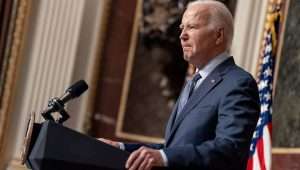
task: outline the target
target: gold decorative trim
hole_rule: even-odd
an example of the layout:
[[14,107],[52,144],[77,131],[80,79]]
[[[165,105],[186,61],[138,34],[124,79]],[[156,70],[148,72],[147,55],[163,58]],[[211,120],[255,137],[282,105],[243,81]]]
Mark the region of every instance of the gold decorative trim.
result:
[[[261,35],[260,34],[260,39],[261,45],[259,55],[258,61],[256,67],[256,76],[258,76],[260,72],[260,66],[262,62],[262,57],[264,54],[264,45],[265,45],[264,41],[264,37],[267,29],[269,29],[270,25],[269,21],[270,22],[273,18],[274,20],[273,12],[273,8],[275,5],[282,4],[286,5],[285,8],[287,5],[281,0],[269,0],[267,6],[267,15],[266,13],[264,24],[264,28]],[[278,45],[276,49],[277,51],[276,56],[277,58],[278,52]],[[283,39],[279,39],[280,40],[279,42],[283,41],[281,40]],[[281,20],[282,21],[284,21],[282,17]],[[275,85],[274,83],[273,81],[273,85]],[[281,30],[280,35],[282,32]],[[275,91],[274,89],[273,92]],[[282,37],[281,35],[280,37]],[[282,25],[283,27],[283,24]]]
[[14,103],[13,95],[15,95],[16,85],[18,78],[18,73],[20,69],[22,56],[22,52],[24,48],[26,36],[25,31],[26,33],[30,13],[31,5],[31,0],[21,0],[13,2],[18,5],[17,8],[16,19],[12,21],[15,23],[14,31],[12,37],[12,43],[9,49],[10,51],[8,65],[8,69],[6,73],[6,78],[4,88],[3,98],[0,110],[0,162],[2,162],[2,155],[4,147],[6,132],[9,119],[9,114],[12,109],[12,103]]
[[143,0],[137,0],[135,15],[136,13],[135,18],[133,26],[133,29],[131,37],[127,63],[126,66],[125,76],[123,85],[122,90],[122,92],[120,104],[117,121],[116,130],[115,135],[118,137],[127,139],[132,140],[134,140],[142,142],[149,142],[160,143],[164,141],[162,138],[149,137],[149,136],[142,135],[125,132],[123,130],[123,124],[125,115],[126,105],[127,102],[129,89],[132,70],[134,58],[136,50],[137,42],[138,40],[139,22],[142,16],[143,2]]
[[28,123],[27,131],[24,139],[22,148],[21,153],[21,164],[25,164],[26,160],[28,156],[29,149],[32,137],[33,130],[35,121],[35,114],[34,112],[30,114],[30,117]]
[[300,154],[300,148],[272,148],[272,154]]
[[7,166],[7,170],[27,170],[27,168],[25,167],[26,166],[21,164],[21,160],[13,159],[15,160],[13,160],[10,162],[8,168]]
[[[291,0],[285,0],[284,3],[284,9],[282,15],[282,26],[281,33],[279,37],[280,42],[279,40],[278,46],[276,58],[277,58],[274,73],[274,84],[273,82],[274,87],[276,87],[277,79],[278,79],[279,67],[280,62],[281,58],[282,49],[284,42],[284,35],[286,27],[286,22],[289,9],[290,1]],[[276,88],[273,88],[273,96],[275,96],[276,90]]]
[[[276,57],[277,59],[275,68],[274,79],[274,87],[276,87],[277,80],[278,76],[280,59],[281,59],[282,48],[284,43],[284,35],[286,27],[286,22],[289,9],[290,1],[291,0],[285,0],[284,3],[284,9],[282,17],[282,28],[281,33],[279,39],[280,40],[278,46],[278,51]],[[299,147],[295,148],[291,148],[275,147],[277,148],[272,148],[272,153],[275,154],[300,154],[300,149]],[[273,91],[273,96],[275,96],[275,88],[273,88],[274,92]]]

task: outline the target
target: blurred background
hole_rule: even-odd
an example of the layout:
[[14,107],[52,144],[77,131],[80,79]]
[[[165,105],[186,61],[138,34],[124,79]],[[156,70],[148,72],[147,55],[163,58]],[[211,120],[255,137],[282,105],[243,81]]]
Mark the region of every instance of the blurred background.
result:
[[[89,84],[89,90],[79,98],[69,102],[66,109],[71,117],[64,125],[92,137],[102,137],[125,141],[152,142],[163,142],[164,130],[166,123],[186,78],[194,71],[182,58],[182,53],[179,40],[181,16],[189,0],[49,0],[0,0],[0,169],[25,169],[20,163],[20,154],[30,113],[35,113],[37,122],[42,122],[41,111],[46,108],[49,99],[63,94],[65,89],[78,80],[83,79]],[[299,106],[300,100],[300,39],[300,1],[296,0],[220,0],[229,8],[233,15],[235,28],[233,44],[230,52],[237,64],[245,69],[258,79],[264,54],[266,30],[271,29],[274,34],[272,52],[275,62],[273,70],[273,122],[272,145],[273,169],[293,170],[300,169],[300,110]]]

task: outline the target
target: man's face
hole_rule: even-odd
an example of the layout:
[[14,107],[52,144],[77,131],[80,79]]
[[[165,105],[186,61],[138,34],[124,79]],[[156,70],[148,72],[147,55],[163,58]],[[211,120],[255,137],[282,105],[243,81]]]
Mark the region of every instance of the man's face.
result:
[[184,13],[180,27],[182,31],[180,36],[182,49],[183,49],[184,59],[190,63],[196,66],[200,66],[201,67],[208,62],[210,56],[209,55],[210,51],[214,49],[215,43],[215,31],[209,26],[208,19],[209,14],[206,6],[196,6],[196,5],[188,8]]

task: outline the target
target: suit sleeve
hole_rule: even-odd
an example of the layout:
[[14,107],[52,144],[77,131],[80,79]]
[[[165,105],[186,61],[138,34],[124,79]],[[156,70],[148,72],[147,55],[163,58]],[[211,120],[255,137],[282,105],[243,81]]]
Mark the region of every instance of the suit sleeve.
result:
[[158,149],[158,150],[163,148],[165,146],[162,144],[150,144],[134,143],[124,143],[125,149],[126,151],[131,152],[132,152],[138,149],[143,146],[148,147],[154,149]]
[[169,167],[176,169],[183,169],[188,167],[188,169],[212,169],[216,170],[221,169],[230,169],[231,166],[237,163],[244,164],[247,160],[248,152],[252,135],[255,129],[260,110],[258,92],[256,83],[253,79],[239,80],[229,88],[229,90],[225,91],[220,100],[218,107],[218,121],[216,128],[215,138],[204,142],[199,145],[195,145],[191,144],[182,146],[165,148],[164,151],[168,159]]

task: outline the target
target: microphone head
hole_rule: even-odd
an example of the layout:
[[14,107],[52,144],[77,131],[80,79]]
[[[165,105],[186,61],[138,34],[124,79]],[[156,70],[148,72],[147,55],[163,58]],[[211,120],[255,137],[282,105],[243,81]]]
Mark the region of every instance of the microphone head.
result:
[[72,85],[67,89],[66,90],[65,92],[70,94],[73,97],[71,98],[78,97],[84,92],[88,89],[88,87],[87,83],[83,80],[80,80],[78,81]]

